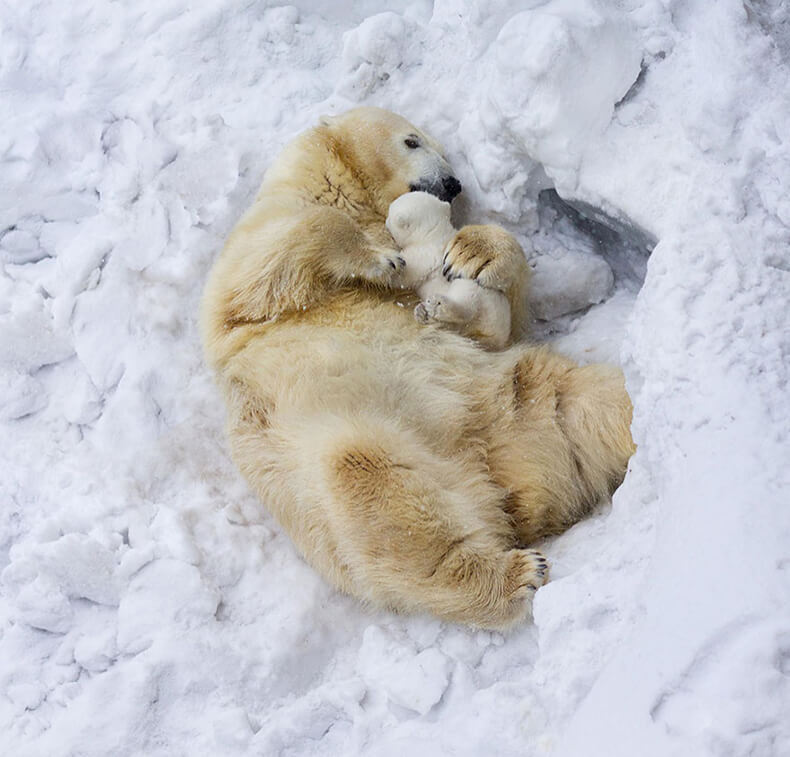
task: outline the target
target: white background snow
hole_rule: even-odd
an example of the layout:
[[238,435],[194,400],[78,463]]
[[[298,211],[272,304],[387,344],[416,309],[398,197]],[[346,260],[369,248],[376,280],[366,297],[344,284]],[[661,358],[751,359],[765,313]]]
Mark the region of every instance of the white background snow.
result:
[[[790,196],[790,8],[784,0],[503,0],[408,2],[308,0],[286,8],[262,1],[0,2],[0,734],[7,755],[558,755],[564,757],[784,757],[790,753]],[[537,335],[580,359],[621,361],[635,405],[633,431],[639,447],[623,487],[591,517],[544,546],[553,564],[552,581],[537,593],[533,621],[508,636],[365,609],[328,588],[304,563],[229,462],[222,431],[222,403],[201,358],[195,318],[206,272],[279,147],[318,118],[364,102],[398,110],[442,140],[465,188],[455,219],[501,223],[519,236],[535,270]],[[578,209],[597,209],[622,239],[597,241],[537,193],[553,187]],[[657,240],[642,282],[645,240]]]

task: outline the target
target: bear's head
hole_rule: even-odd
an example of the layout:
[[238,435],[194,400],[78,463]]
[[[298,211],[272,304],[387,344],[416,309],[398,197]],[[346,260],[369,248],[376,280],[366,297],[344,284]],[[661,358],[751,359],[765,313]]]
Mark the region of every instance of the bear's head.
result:
[[432,240],[442,247],[455,232],[450,220],[451,209],[448,203],[431,194],[421,191],[415,191],[401,195],[390,205],[386,226],[396,243],[401,247]]
[[319,129],[328,140],[334,152],[357,181],[362,184],[380,213],[385,216],[392,201],[404,194],[413,191],[427,192],[448,203],[461,192],[462,188],[443,155],[441,146],[431,137],[397,114],[376,107],[359,107],[334,117],[323,118]]

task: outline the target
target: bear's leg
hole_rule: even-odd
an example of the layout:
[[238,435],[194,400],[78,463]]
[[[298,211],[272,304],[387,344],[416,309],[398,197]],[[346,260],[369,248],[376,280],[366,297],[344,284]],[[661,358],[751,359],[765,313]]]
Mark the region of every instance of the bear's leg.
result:
[[330,529],[337,539],[337,554],[352,576],[351,591],[366,600],[398,610],[429,612],[446,619],[491,629],[505,629],[525,617],[531,597],[547,576],[546,559],[534,550],[514,548],[516,538],[502,505],[502,491],[490,482],[485,471],[471,460],[442,459],[412,436],[395,429],[383,429],[380,423],[366,427],[357,422],[349,433],[335,434],[322,454],[328,491],[327,514]]
[[542,537],[563,531],[584,516],[599,501],[609,496],[624,477],[628,460],[634,450],[630,429],[632,406],[625,389],[621,371],[617,367],[604,365],[578,366],[573,362],[542,347],[524,350],[503,383],[502,392],[512,391],[512,405],[503,411],[503,417],[494,429],[489,461],[495,480],[509,491],[506,509],[512,518],[521,542],[527,544]]
[[591,492],[598,497],[609,496],[624,478],[629,460],[636,449],[630,431],[632,404],[625,388],[624,377],[620,369],[612,365],[594,364],[571,369],[559,383],[557,412],[560,424],[571,443],[575,460]]

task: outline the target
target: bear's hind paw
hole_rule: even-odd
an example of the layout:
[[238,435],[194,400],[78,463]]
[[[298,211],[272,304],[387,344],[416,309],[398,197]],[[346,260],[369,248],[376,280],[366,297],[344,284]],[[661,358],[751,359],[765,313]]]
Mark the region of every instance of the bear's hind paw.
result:
[[525,598],[533,596],[538,588],[547,582],[549,569],[547,559],[540,551],[532,549],[519,549],[513,551],[512,563],[506,577],[506,591],[514,598]]

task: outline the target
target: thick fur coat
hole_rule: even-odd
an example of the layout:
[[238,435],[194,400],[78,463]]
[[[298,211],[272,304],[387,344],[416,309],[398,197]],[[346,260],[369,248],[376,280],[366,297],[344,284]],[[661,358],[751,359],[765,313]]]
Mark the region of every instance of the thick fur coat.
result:
[[[402,611],[422,611],[485,628],[505,629],[526,616],[532,595],[548,576],[545,558],[527,545],[574,523],[621,481],[633,447],[629,429],[632,408],[618,368],[600,365],[581,367],[545,348],[517,344],[500,352],[487,352],[473,340],[437,324],[418,324],[411,312],[417,301],[399,284],[403,260],[384,224],[389,206],[400,195],[419,188],[449,200],[460,188],[435,141],[404,119],[380,109],[360,108],[323,122],[291,143],[267,172],[256,200],[233,230],[210,275],[202,306],[202,329],[205,351],[227,403],[227,427],[233,459],[258,495],[290,535],[301,552],[333,585],[370,603]],[[523,321],[527,265],[512,237],[495,226],[467,226],[457,232],[447,251],[448,272],[503,292],[510,302],[515,331]]]

